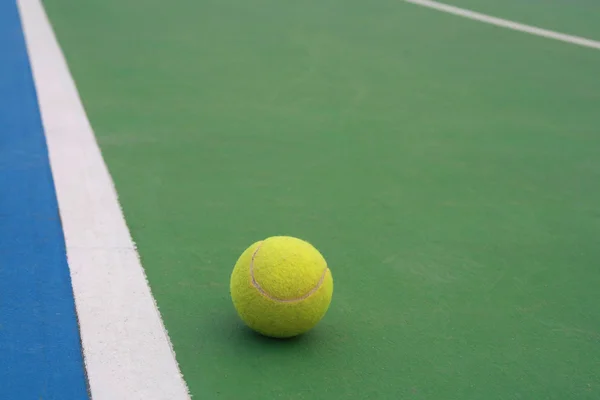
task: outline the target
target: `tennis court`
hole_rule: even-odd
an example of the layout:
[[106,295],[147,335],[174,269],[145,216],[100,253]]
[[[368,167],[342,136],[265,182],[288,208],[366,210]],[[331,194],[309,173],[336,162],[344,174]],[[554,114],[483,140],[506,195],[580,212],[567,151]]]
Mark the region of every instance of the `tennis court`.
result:
[[[260,0],[88,1],[44,0],[44,6],[67,62],[112,180],[185,384],[193,399],[359,400],[365,399],[557,400],[600,399],[600,50],[496,25],[401,0]],[[268,340],[249,331],[237,317],[229,295],[229,275],[238,256],[249,244],[273,235],[292,235],[312,242],[326,257],[336,286],[328,314],[312,332],[292,340]],[[450,0],[446,4],[534,27],[600,41],[600,3],[589,0],[503,0]],[[180,399],[141,391],[125,377],[120,389],[99,370],[130,371],[140,388],[146,384],[134,351],[125,355],[94,353],[103,367],[87,370],[88,389],[94,399]],[[104,312],[96,303],[96,314],[86,317],[80,309],[75,277],[75,302],[81,326],[83,358],[88,344],[103,333],[86,331],[86,324]],[[2,400],[34,400],[34,387],[14,386]],[[26,366],[13,348],[14,359],[2,383]],[[127,281],[108,280],[110,287],[127,297]],[[71,191],[94,189],[94,174],[83,184],[69,186]],[[115,316],[128,303],[134,316],[139,303],[114,302]],[[73,400],[50,390],[44,398]],[[97,214],[92,219],[101,226],[104,216]]]

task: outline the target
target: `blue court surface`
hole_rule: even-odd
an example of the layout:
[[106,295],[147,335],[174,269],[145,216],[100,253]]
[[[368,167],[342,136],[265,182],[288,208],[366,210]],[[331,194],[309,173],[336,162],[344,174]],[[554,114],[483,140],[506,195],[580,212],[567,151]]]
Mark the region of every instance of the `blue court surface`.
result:
[[12,0],[0,0],[0,399],[5,400],[75,400],[88,398],[82,353],[63,235],[45,140],[38,107],[35,89],[16,3]]

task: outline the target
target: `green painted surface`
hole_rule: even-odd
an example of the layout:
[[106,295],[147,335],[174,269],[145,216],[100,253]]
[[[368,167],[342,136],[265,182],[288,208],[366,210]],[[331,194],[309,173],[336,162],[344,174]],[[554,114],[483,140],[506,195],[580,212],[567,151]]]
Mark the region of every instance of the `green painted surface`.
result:
[[[557,399],[597,399],[600,394],[600,208],[600,79],[600,52],[486,26],[393,0],[355,1],[328,0],[299,2],[267,0],[176,1],[104,0],[100,2],[45,1],[80,88],[182,368],[193,395],[200,399]],[[253,241],[275,234],[295,235],[313,242],[328,259],[336,285],[330,312],[313,332],[297,340],[280,342],[262,339],[246,331],[236,316],[228,295],[229,274],[238,255]]]

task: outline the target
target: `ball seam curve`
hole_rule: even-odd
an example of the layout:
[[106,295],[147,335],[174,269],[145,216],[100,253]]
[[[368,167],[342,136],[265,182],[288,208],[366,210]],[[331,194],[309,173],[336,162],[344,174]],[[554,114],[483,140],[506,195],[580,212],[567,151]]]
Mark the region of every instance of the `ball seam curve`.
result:
[[324,282],[326,276],[329,269],[328,267],[325,268],[321,277],[318,283],[308,292],[302,296],[296,298],[288,299],[283,299],[273,296],[263,289],[260,285],[256,280],[254,274],[254,261],[256,256],[258,252],[262,246],[263,242],[260,242],[258,246],[252,255],[250,263],[250,274],[251,284],[264,296],[273,301],[283,303],[290,303],[297,302],[305,300],[311,296],[318,291]]

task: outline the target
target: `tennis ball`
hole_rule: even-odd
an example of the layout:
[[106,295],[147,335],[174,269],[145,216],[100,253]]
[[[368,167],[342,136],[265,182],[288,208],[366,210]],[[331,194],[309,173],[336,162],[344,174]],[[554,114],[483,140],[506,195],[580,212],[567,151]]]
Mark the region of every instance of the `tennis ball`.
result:
[[242,253],[234,267],[230,281],[230,291],[234,306],[241,319],[253,330],[266,336],[278,338],[287,338],[299,335],[310,330],[323,318],[329,307],[333,292],[333,278],[325,260],[319,251],[306,241],[288,236],[275,236],[253,244]]

